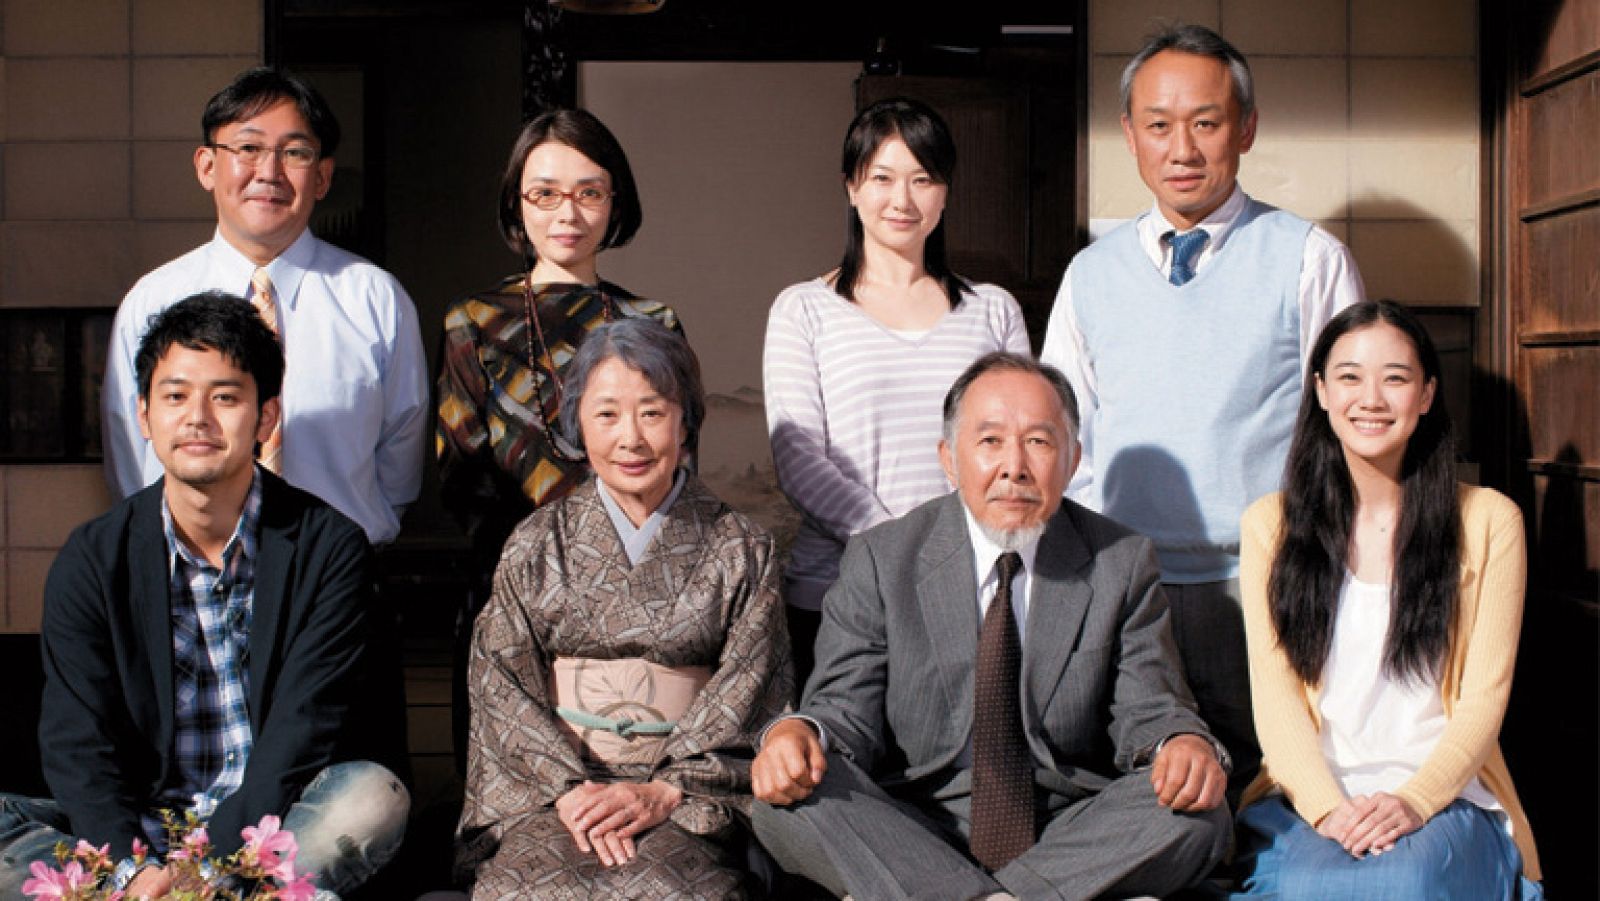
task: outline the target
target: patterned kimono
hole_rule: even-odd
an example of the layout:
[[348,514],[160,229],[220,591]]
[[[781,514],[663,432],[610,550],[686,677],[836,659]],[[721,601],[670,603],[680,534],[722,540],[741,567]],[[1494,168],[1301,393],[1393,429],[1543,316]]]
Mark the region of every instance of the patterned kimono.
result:
[[[785,709],[793,687],[788,642],[778,589],[779,564],[771,535],[722,503],[691,475],[641,560],[632,567],[592,479],[523,521],[507,542],[490,601],[477,620],[468,677],[472,714],[465,806],[459,832],[458,867],[475,871],[474,900],[539,898],[743,898],[741,828],[751,805],[749,765],[758,731]],[[577,754],[556,718],[550,671],[554,658],[642,658],[667,667],[706,666],[712,675],[665,740],[656,764],[605,765]],[[638,857],[611,869],[578,849],[559,819],[553,803],[583,781],[664,780],[683,791],[683,801],[667,820],[636,838]]]
[[[585,460],[568,460],[555,453],[547,437],[559,417],[556,384],[549,373],[564,370],[585,335],[609,319],[648,317],[682,333],[675,311],[659,302],[638,298],[614,284],[587,285],[550,283],[533,285],[534,305],[546,346],[529,333],[525,275],[508,277],[494,288],[454,302],[446,314],[439,365],[435,449],[440,466],[444,502],[472,537],[477,569],[486,584],[508,535],[534,508],[564,495],[588,473]],[[530,348],[540,356],[536,366],[530,365]]]

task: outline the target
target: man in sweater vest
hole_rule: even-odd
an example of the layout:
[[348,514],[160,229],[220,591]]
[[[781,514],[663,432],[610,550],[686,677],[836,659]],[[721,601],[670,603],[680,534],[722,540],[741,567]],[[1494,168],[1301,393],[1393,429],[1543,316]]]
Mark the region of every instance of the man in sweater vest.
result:
[[1201,715],[1234,757],[1229,800],[1253,778],[1260,760],[1251,714],[1247,661],[1237,582],[1240,514],[1251,501],[1278,488],[1296,413],[1305,358],[1321,327],[1336,311],[1363,298],[1363,286],[1349,251],[1327,232],[1305,220],[1252,199],[1236,183],[1240,157],[1254,142],[1257,121],[1250,70],[1240,52],[1203,26],[1174,26],[1153,36],[1121,74],[1122,128],[1143,180],[1156,197],[1152,209],[1109,233],[1071,261],[1053,309],[1041,358],[1068,374],[1082,409],[1083,460],[1068,490],[1069,496],[1149,536],[1156,546],[1180,654]]

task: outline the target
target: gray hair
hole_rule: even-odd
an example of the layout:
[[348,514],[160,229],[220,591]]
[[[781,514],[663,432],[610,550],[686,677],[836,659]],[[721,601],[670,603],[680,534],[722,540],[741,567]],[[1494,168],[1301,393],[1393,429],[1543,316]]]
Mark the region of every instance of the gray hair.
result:
[[1153,55],[1168,50],[1211,58],[1224,64],[1230,73],[1234,97],[1240,110],[1240,122],[1246,121],[1255,110],[1253,80],[1247,61],[1235,47],[1211,29],[1199,25],[1169,24],[1149,37],[1144,45],[1123,70],[1120,81],[1120,98],[1123,115],[1131,115],[1131,88],[1136,73]]
[[706,406],[698,359],[682,335],[649,318],[625,318],[603,324],[589,333],[563,373],[564,388],[559,414],[562,431],[567,442],[581,452],[584,448],[579,412],[581,401],[593,373],[604,362],[614,359],[641,373],[655,391],[679,405],[683,411],[684,446],[694,448],[705,414]]
[[954,448],[954,439],[962,403],[969,388],[981,376],[994,371],[1006,371],[1031,373],[1045,380],[1057,393],[1069,432],[1076,440],[1079,430],[1079,409],[1072,386],[1065,376],[1054,366],[1037,361],[1028,355],[1005,351],[995,351],[980,357],[958,376],[946,395],[943,405],[943,436],[947,445]]

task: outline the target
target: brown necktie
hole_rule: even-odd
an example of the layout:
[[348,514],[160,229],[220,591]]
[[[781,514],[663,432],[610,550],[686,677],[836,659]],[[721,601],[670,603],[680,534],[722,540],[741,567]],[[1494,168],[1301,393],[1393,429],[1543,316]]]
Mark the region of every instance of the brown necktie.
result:
[[[282,344],[282,338],[278,323],[274,288],[268,273],[264,268],[257,268],[251,276],[252,294],[251,303],[262,319]],[[282,432],[282,417],[280,408],[280,417],[272,432],[259,449],[258,461],[264,468],[276,474],[281,473],[283,437]]]
[[1000,869],[1034,844],[1032,765],[1022,722],[1020,696],[1021,642],[1011,602],[1012,580],[1021,566],[1020,554],[1008,552],[998,557],[999,585],[985,615],[981,629],[976,663],[973,741],[972,802],[970,849],[974,857],[991,871]]

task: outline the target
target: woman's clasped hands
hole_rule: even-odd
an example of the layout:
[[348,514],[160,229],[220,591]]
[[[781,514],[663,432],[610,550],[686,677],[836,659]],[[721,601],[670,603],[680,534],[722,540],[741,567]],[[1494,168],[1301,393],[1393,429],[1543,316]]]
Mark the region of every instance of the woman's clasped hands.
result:
[[1358,795],[1347,799],[1323,818],[1316,828],[1318,833],[1337,842],[1354,857],[1361,858],[1368,854],[1379,855],[1391,849],[1400,838],[1420,828],[1424,822],[1403,800],[1389,793],[1380,791],[1369,795]]
[[572,836],[580,851],[595,854],[606,867],[627,863],[635,857],[635,836],[663,822],[681,803],[683,795],[680,789],[662,781],[600,783],[585,781],[558,799],[555,805],[561,821]]

